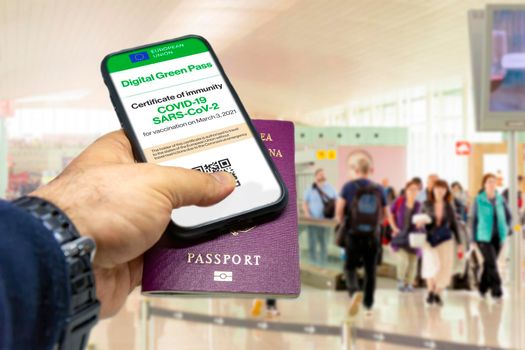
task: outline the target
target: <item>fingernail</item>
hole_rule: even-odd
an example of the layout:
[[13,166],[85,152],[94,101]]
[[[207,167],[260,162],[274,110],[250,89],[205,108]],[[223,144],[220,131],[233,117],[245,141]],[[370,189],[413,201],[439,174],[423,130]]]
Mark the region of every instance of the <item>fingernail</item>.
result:
[[224,185],[228,185],[232,183],[233,181],[233,176],[226,172],[216,172],[210,174],[220,183]]

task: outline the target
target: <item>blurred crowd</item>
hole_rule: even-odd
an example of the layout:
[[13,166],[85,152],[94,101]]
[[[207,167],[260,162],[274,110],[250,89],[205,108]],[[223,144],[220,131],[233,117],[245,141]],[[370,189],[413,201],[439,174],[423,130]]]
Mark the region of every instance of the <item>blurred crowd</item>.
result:
[[[411,178],[403,188],[397,190],[390,186],[388,179],[376,184],[370,179],[374,170],[370,159],[365,158],[348,165],[354,176],[338,191],[328,182],[324,169],[318,168],[314,174],[314,183],[305,191],[302,209],[303,217],[315,220],[333,220],[337,222],[335,243],[342,248],[344,264],[343,268],[346,285],[351,299],[349,314],[354,316],[362,303],[368,315],[373,309],[377,267],[381,262],[383,253],[388,249],[395,256],[398,291],[409,294],[418,288],[426,288],[424,301],[427,305],[444,306],[443,291],[448,288],[477,291],[482,298],[489,296],[498,303],[503,299],[502,277],[498,267],[498,260],[512,230],[512,218],[508,202],[509,195],[508,190],[501,191],[499,178],[494,174],[488,173],[484,175],[478,192],[471,197],[459,182],[448,183],[437,174],[430,174],[424,183],[420,177]],[[328,261],[327,238],[332,236],[323,225],[308,225],[308,251],[310,262],[325,267]],[[521,222],[523,206],[522,191],[524,180],[520,175],[518,179],[519,187],[517,195]],[[454,268],[458,261],[462,262],[461,272]]]

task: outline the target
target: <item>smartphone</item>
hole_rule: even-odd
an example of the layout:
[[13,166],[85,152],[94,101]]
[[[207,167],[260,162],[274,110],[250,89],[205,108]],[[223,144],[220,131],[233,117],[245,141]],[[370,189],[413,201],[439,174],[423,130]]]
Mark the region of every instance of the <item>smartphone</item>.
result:
[[102,75],[121,125],[130,141],[137,161],[187,168],[203,172],[228,171],[236,178],[236,187],[232,194],[219,203],[208,207],[189,206],[172,210],[172,232],[180,238],[197,239],[243,225],[249,225],[261,218],[278,215],[286,206],[288,195],[282,180],[240,100],[209,43],[203,37],[191,35],[183,37],[124,50],[107,55],[103,60],[101,66]]

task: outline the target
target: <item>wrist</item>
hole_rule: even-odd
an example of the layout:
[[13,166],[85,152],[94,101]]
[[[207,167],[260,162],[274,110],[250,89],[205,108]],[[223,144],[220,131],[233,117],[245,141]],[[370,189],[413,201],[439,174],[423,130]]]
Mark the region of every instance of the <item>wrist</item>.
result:
[[95,248],[94,240],[79,235],[74,224],[62,210],[50,201],[34,196],[24,196],[11,203],[25,210],[31,215],[40,221],[50,231],[60,246],[65,258],[69,279],[70,303],[65,325],[59,340],[58,349],[68,349],[81,350],[85,344],[83,340],[97,321],[100,307],[96,295],[94,278],[91,263],[92,254]]
[[65,191],[54,190],[54,184],[52,181],[51,183],[39,188],[28,195],[30,197],[36,197],[50,203],[62,211],[76,228],[76,232],[81,236],[85,236],[92,237],[87,226],[76,208],[75,202],[87,202],[82,197],[82,192],[75,196],[75,201],[71,201],[68,196],[64,194]]

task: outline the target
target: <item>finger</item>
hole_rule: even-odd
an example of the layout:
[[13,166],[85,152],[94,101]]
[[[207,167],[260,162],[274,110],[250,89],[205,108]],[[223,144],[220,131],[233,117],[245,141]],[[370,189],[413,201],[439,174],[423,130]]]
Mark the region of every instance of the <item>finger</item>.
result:
[[129,141],[122,129],[120,129],[104,135],[99,138],[81,153],[72,163],[75,166],[84,167],[94,165],[108,164],[125,163],[133,163],[134,159],[130,142]]
[[139,286],[140,285],[142,280],[143,264],[143,257],[141,254],[140,256],[130,261],[129,261],[128,265],[130,276],[130,280],[129,293],[131,293],[135,287]]
[[175,167],[163,166],[145,163],[141,163],[136,166],[147,168],[139,173],[144,174],[145,180],[150,187],[167,197],[171,202],[173,208],[190,205],[207,206],[217,203],[229,195],[235,189],[235,180],[233,176],[227,172],[205,173],[199,171]]

